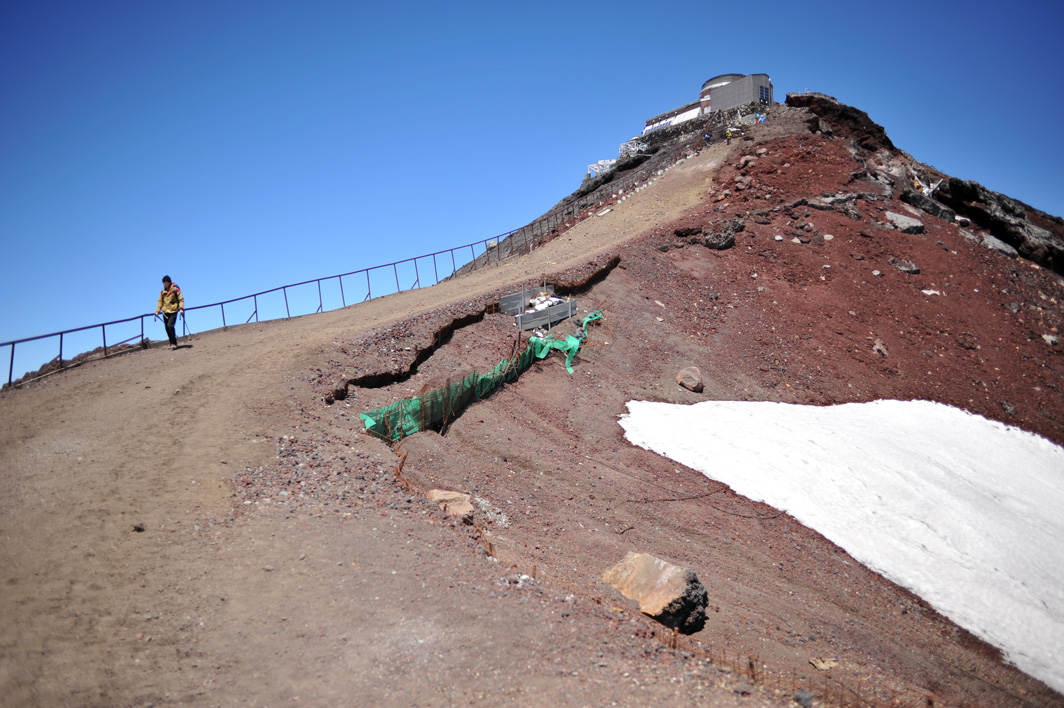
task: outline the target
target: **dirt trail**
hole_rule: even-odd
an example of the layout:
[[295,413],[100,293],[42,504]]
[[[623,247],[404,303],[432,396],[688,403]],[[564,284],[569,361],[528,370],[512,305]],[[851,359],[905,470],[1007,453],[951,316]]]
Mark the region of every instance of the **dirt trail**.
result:
[[[274,462],[279,437],[293,433],[292,412],[316,404],[299,373],[340,337],[344,338],[579,263],[638,234],[645,225],[676,217],[701,200],[720,156],[708,152],[669,171],[659,183],[516,262],[479,271],[436,287],[388,296],[337,312],[200,334],[178,351],[156,348],[90,363],[0,396],[0,467],[4,492],[0,499],[0,567],[4,568],[0,612],[0,704],[7,706],[114,705],[227,705],[306,701],[319,705],[380,700],[434,704],[526,693],[561,699],[570,689],[555,686],[555,677],[518,678],[531,645],[560,652],[558,675],[579,683],[555,634],[580,635],[579,629],[541,628],[537,612],[487,597],[500,572],[453,544],[452,534],[421,520],[370,515],[339,520],[312,516],[293,520],[257,517],[236,525],[229,523],[232,474]],[[437,666],[429,675],[457,672],[451,685],[434,684],[411,694],[407,683],[425,675],[427,662]]]

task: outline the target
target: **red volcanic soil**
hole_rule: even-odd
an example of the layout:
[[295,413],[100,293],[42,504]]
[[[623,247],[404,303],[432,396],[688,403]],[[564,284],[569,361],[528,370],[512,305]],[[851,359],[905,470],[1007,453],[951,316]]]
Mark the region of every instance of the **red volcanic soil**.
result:
[[[703,147],[695,137],[672,143],[671,167],[641,191],[607,196],[605,207],[539,249],[424,290],[393,295],[333,313],[206,333],[178,352],[156,349],[91,363],[1,395],[0,499],[0,705],[648,705],[793,705],[796,692],[809,690],[816,705],[1064,706],[1064,698],[1004,663],[995,651],[794,519],[625,441],[617,420],[628,401],[764,400],[820,405],[885,398],[936,400],[1064,442],[1064,357],[1058,343],[1064,283],[1058,273],[985,247],[979,226],[963,228],[913,208],[896,198],[916,164],[858,123],[816,125],[807,109],[778,107],[743,140]],[[602,311],[568,374],[558,354],[534,364],[520,379],[466,409],[443,430],[418,432],[392,447],[366,434],[358,415],[473,370],[487,371],[525,342],[510,318],[497,312],[498,297],[545,280],[576,299],[581,312]],[[631,550],[694,569],[710,594],[706,626],[688,637],[666,631],[599,578]],[[469,524],[450,519],[424,496],[436,488],[470,493],[477,507]],[[698,394],[676,386],[676,374],[687,365],[701,368],[706,387]],[[920,220],[923,233],[897,231],[888,212]],[[813,668],[818,657],[836,660],[833,668]]]

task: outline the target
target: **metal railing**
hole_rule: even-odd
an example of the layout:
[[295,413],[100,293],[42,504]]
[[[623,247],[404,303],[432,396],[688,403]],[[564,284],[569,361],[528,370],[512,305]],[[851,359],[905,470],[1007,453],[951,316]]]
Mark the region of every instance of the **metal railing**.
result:
[[[336,280],[339,286],[340,308],[348,305],[343,279],[364,274],[366,278],[366,293],[360,303],[373,298],[372,273],[391,269],[395,287],[377,296],[404,291],[400,279],[400,266],[412,265],[414,278],[408,290],[430,286],[451,277],[469,272],[533,250],[622,196],[646,184],[677,162],[677,154],[661,153],[652,157],[643,168],[619,176],[589,193],[564,201],[549,212],[526,225],[495,237],[448,249],[391,263],[282,286],[250,295],[210,304],[186,308],[186,312],[219,309],[223,331],[230,326],[224,308],[250,300],[252,307],[251,313],[244,322],[292,318],[289,290],[313,284],[317,287],[318,307],[313,313],[323,312],[326,308],[321,284]],[[104,357],[113,348],[138,340],[142,344],[147,341],[144,335],[144,320],[155,315],[145,314],[128,318],[0,343],[0,348],[10,347],[8,385],[12,384],[16,345],[58,337],[58,356],[46,362],[44,366],[56,362],[58,371],[66,367],[63,357],[64,336],[100,328]],[[284,301],[284,317],[260,318],[260,298],[280,292]],[[139,333],[108,345],[107,328],[139,321]],[[431,282],[424,285],[418,263],[431,259]],[[441,278],[438,258],[449,253],[451,271]],[[456,258],[457,253],[464,260],[467,248],[471,259],[467,261]]]
[[[260,299],[279,292],[284,299],[284,320],[294,316],[289,294],[294,289],[314,284],[317,290],[317,308],[311,312],[296,312],[296,314],[316,314],[326,310],[321,284],[335,281],[339,288],[339,307],[346,307],[351,285],[345,290],[344,279],[365,275],[365,294],[361,295],[361,277],[358,285],[359,303],[374,298],[373,274],[385,273],[387,285],[382,289],[378,274],[378,297],[404,290],[400,275],[402,268],[404,277],[411,268],[413,279],[407,290],[430,286],[454,275],[465,266],[476,268],[499,262],[497,250],[493,260],[490,245],[498,244],[519,230],[514,230],[490,239],[486,239],[461,246],[377,266],[281,286],[249,295],[210,304],[184,308],[187,312],[217,310],[220,315],[222,330],[227,329],[231,324],[234,304],[250,301],[251,313],[241,324],[283,318],[279,317],[260,317]],[[136,316],[0,343],[0,349],[10,347],[8,374],[8,385],[13,384],[16,346],[53,338],[58,338],[58,356],[44,363],[43,368],[55,362],[59,371],[71,363],[63,360],[64,340],[73,334],[100,329],[103,356],[107,356],[109,351],[136,340],[142,344],[147,341],[145,337],[145,319],[154,318],[155,314],[141,314]],[[139,321],[139,333],[119,341],[108,342],[108,329]],[[449,262],[451,270],[441,277],[441,260],[444,269]],[[230,306],[230,313],[227,319],[226,306]],[[464,260],[468,249],[470,261]],[[183,319],[184,333],[189,333]]]

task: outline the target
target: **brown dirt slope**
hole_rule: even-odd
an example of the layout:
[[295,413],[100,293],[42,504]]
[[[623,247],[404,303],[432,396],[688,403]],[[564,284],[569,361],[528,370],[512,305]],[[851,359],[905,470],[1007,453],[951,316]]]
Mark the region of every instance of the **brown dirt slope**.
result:
[[[389,296],[338,312],[201,334],[177,352],[157,348],[100,361],[0,394],[0,706],[455,705],[791,705],[796,691],[809,689],[818,705],[1064,706],[1063,698],[1003,663],[997,653],[793,519],[627,443],[616,421],[628,400],[766,400],[818,404],[891,398],[933,398],[1064,442],[1064,358],[1057,343],[1064,284],[1053,271],[984,246],[986,226],[961,227],[900,201],[917,165],[848,116],[844,125],[808,106],[783,106],[734,145],[699,146],[696,136],[671,141],[671,167],[638,193],[604,194],[610,206],[537,250],[428,289]],[[454,374],[490,368],[513,350],[519,334],[493,306],[500,295],[547,279],[577,297],[581,311],[603,311],[569,376],[559,358],[550,357],[440,430],[417,433],[394,448],[364,434],[358,413],[398,400]],[[634,549],[695,569],[710,593],[707,626],[690,637],[674,637],[599,580],[603,571]],[[472,525],[450,521],[423,496],[430,487],[468,491],[477,501]],[[707,386],[699,395],[676,387],[675,373],[688,364],[701,367]],[[904,233],[890,226],[889,212],[920,219],[924,233]],[[837,667],[815,670],[813,658],[835,658]]]

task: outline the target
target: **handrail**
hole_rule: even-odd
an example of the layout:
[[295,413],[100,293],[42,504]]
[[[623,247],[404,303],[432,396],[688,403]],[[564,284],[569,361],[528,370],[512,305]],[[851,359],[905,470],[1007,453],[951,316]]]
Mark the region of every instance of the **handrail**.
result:
[[[495,265],[499,265],[502,259],[521,253],[527,253],[582,219],[593,214],[598,207],[653,179],[653,175],[636,171],[602,185],[591,193],[567,201],[526,225],[494,237],[459,246],[376,266],[281,286],[260,292],[215,303],[186,308],[186,312],[219,307],[223,331],[228,329],[224,306],[251,299],[254,304],[252,313],[244,323],[260,322],[258,302],[260,296],[280,292],[284,294],[286,317],[273,319],[287,319],[292,317],[288,299],[288,289],[316,283],[318,287],[319,305],[315,313],[324,312],[321,282],[336,279],[340,286],[341,307],[347,307],[342,278],[366,273],[367,294],[362,301],[373,299],[370,272],[391,267],[395,278],[396,293],[404,291],[399,280],[398,266],[409,263],[414,263],[415,280],[407,290],[421,287],[421,274],[417,267],[417,260],[432,258],[435,283],[490,264],[495,251]],[[100,327],[104,353],[107,354],[106,327],[141,320],[140,341],[144,343],[144,318],[155,315],[146,314],[0,343],[0,347],[11,346],[8,385],[12,384],[16,345],[59,336],[58,360],[60,371],[64,368],[62,355],[63,336]],[[441,279],[436,258],[447,253],[451,254],[452,271]],[[459,266],[454,253],[469,248],[472,259]],[[658,174],[670,165],[658,163]],[[478,255],[474,247],[479,245],[484,250]],[[118,344],[123,344],[137,338],[134,336]]]
[[[344,273],[283,285],[259,292],[213,303],[185,308],[186,312],[219,307],[224,330],[229,329],[225,317],[225,306],[251,299],[255,302],[253,311],[244,324],[250,323],[252,318],[259,322],[258,297],[280,292],[285,296],[286,320],[292,316],[288,303],[287,290],[315,283],[318,287],[319,305],[314,314],[324,312],[324,301],[320,285],[324,281],[338,280],[340,287],[341,307],[347,307],[346,296],[343,289],[343,278],[362,274],[366,275],[367,293],[362,302],[373,298],[370,273],[377,270],[391,268],[395,278],[396,292],[404,292],[399,277],[399,266],[413,262],[415,271],[415,280],[407,290],[420,288],[422,280],[416,261],[433,258],[433,273],[436,283],[440,282],[438,256],[451,253],[452,270],[446,277],[450,277],[457,273],[460,267],[455,259],[455,252],[470,249],[472,256],[471,265],[476,268],[477,255],[475,247],[479,246],[486,252],[490,241],[499,242],[518,231],[513,230],[492,238],[484,239],[456,247]],[[16,345],[57,337],[59,338],[59,349],[58,358],[60,369],[64,368],[63,357],[63,339],[65,335],[100,328],[103,350],[106,357],[108,347],[105,328],[140,320],[141,326],[140,341],[144,342],[144,318],[155,317],[152,312],[140,315],[13,340],[0,343],[0,348],[10,347],[8,385],[12,385]],[[129,342],[138,337],[134,336],[111,346],[112,348]]]

